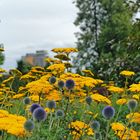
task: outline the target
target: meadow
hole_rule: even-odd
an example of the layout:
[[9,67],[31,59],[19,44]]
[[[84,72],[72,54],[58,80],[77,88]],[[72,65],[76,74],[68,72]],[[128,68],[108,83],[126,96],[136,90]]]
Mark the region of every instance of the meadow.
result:
[[76,53],[78,49],[72,48],[56,48],[52,50],[56,55],[52,58],[48,58],[44,59],[51,65],[45,68],[37,66],[32,68],[27,74],[23,74],[16,69],[11,69],[8,76],[5,78],[4,76],[6,72],[4,69],[0,68],[0,77],[1,81],[0,86],[0,139],[5,140],[97,140],[139,140],[140,138],[140,83],[128,83],[135,74],[135,72],[126,70],[121,71],[119,76],[124,78],[123,85],[119,85],[113,81],[104,81],[101,79],[94,78],[94,71],[92,74],[91,70],[81,70],[81,74],[71,72],[72,66],[70,57],[72,53]]

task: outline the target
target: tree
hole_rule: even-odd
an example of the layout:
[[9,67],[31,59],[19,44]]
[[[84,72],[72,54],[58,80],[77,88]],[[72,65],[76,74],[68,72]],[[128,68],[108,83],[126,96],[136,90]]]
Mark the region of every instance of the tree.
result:
[[29,72],[30,69],[31,71],[32,66],[31,65],[26,63],[22,60],[18,60],[20,61],[17,61],[17,69],[23,73],[24,74]]
[[0,65],[2,65],[4,61],[4,54],[2,53],[4,50],[4,45],[2,44],[0,44]]
[[[79,51],[77,58],[78,58],[76,62],[77,62],[80,70],[82,66],[84,66],[92,70],[97,73],[103,78],[104,76],[105,80],[107,80],[111,77],[113,80],[121,69],[133,69],[129,65],[132,61],[130,56],[132,56],[132,52],[131,54],[129,50],[134,46],[130,46],[127,44],[130,44],[130,39],[128,42],[128,38],[134,33],[132,33],[135,27],[134,24],[135,24],[134,17],[135,13],[139,10],[138,1],[132,2],[131,2],[127,0],[104,0],[96,2],[93,0],[76,0],[75,3],[79,10],[78,15],[76,21],[79,24],[75,24],[75,25],[80,27],[81,32],[77,33],[78,34],[77,39],[77,47]],[[94,8],[95,7],[97,8],[91,9],[91,2]],[[98,11],[95,12],[95,9],[99,9],[98,10]],[[97,26],[95,26],[96,24],[95,25],[97,19]],[[84,32],[81,26],[82,27],[84,26]],[[138,50],[136,48],[135,52],[138,53],[136,50]],[[138,31],[135,32],[140,32],[140,30]],[[97,7],[98,4],[98,8]]]

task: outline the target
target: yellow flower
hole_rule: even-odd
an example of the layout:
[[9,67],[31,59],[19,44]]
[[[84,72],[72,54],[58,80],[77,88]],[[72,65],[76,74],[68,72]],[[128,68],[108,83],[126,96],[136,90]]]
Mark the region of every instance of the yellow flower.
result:
[[55,74],[60,74],[64,73],[65,69],[65,68],[64,64],[54,64],[50,66],[46,69],[51,70],[52,74],[57,75]]
[[111,126],[114,131],[119,131],[117,130],[122,131],[126,128],[125,127],[122,123],[116,122],[117,123],[112,123]]
[[61,100],[61,96],[59,92],[57,90],[53,90],[49,92],[50,93],[46,95],[46,99],[48,100],[52,100],[57,101]]
[[125,71],[121,71],[120,74],[121,75],[128,76],[132,76],[136,74],[132,71],[128,71],[124,70]]
[[1,67],[0,69],[0,73],[3,73],[7,71],[3,69]]
[[22,137],[26,135],[26,133],[23,127],[24,124],[26,120],[26,118],[22,116],[18,116],[16,115],[10,114],[6,111],[4,110],[0,110],[0,130],[5,130],[6,132],[19,137]]
[[94,74],[89,70],[82,70],[82,72],[90,76],[94,76]]
[[29,75],[30,74],[26,74],[22,76],[21,75],[20,80],[24,81],[28,81],[29,80],[30,81],[35,79],[35,76]]
[[[140,113],[139,112],[131,113],[127,115],[126,118],[131,120],[131,122],[139,123],[140,124]],[[131,119],[130,118],[131,118]]]
[[79,51],[75,48],[55,48],[51,50],[56,53],[64,53],[68,54],[73,52],[77,52]]
[[72,129],[71,132],[71,136],[72,134],[74,138],[76,135],[79,139],[82,135],[88,134],[86,135],[92,136],[94,134],[93,130],[89,127],[90,126],[85,123],[81,121],[77,121],[79,120],[72,122],[71,122],[68,127]]
[[140,96],[135,94],[136,95],[131,96],[135,99],[138,100],[140,99]]
[[116,104],[121,105],[128,103],[126,102],[128,101],[124,98],[120,99],[119,98],[116,102]]
[[59,64],[63,62],[60,60],[55,59],[51,58],[45,58],[45,61],[50,63],[57,64]]
[[8,84],[13,81],[14,77],[12,76],[2,82],[4,84]]
[[38,79],[40,80],[33,81],[27,84],[26,87],[31,94],[37,95],[42,94],[46,94],[50,92],[53,88],[52,84],[51,86],[50,83],[47,81],[42,79]]
[[112,86],[108,86],[108,90],[111,92],[116,93],[123,93],[124,91],[124,89],[119,87]]
[[15,95],[11,98],[16,99],[18,99],[26,95],[24,93],[20,93]]
[[119,138],[121,138],[121,140],[127,140],[125,139],[132,140],[139,140],[137,132],[132,129],[129,130],[128,128],[121,123],[117,122],[115,122],[111,124],[111,127],[112,129]]
[[58,54],[54,56],[54,58],[58,58],[58,59],[66,61],[70,60],[70,59],[67,55],[63,54]]
[[102,102],[106,103],[110,105],[111,103],[111,101],[106,97],[102,95],[98,94],[94,94],[90,96],[92,97],[91,98],[96,101],[98,102]]
[[[38,102],[39,101],[39,96],[37,95],[33,95],[28,97],[33,101]],[[41,101],[43,99],[41,98],[40,98]]]
[[134,84],[130,85],[129,91],[130,90],[132,92],[140,92],[140,83],[136,84]]
[[53,109],[45,108],[44,110],[48,113],[56,111]]

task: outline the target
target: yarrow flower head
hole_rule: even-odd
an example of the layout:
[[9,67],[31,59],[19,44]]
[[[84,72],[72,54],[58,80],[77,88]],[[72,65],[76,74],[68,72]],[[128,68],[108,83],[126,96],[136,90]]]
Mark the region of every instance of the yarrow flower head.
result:
[[23,100],[23,102],[25,105],[30,104],[31,101],[29,97],[25,97]]
[[34,110],[33,114],[33,118],[38,121],[44,121],[46,119],[47,115],[46,111],[41,107],[38,107],[38,108]]
[[121,75],[128,76],[132,76],[136,74],[132,71],[128,71],[124,70],[125,71],[121,71],[120,74]]
[[30,110],[32,114],[36,108],[37,110],[37,108],[41,106],[40,105],[35,103],[31,105]]
[[34,129],[34,124],[32,120],[27,120],[24,124],[24,129],[28,131],[30,131]]
[[58,80],[58,86],[61,90],[64,86],[64,83],[61,79],[59,82]]
[[75,84],[74,80],[70,79],[66,81],[65,85],[68,90],[70,90],[74,88]]
[[132,111],[134,111],[136,108],[138,103],[137,102],[135,99],[132,99],[128,101],[128,108]]
[[91,105],[90,104],[92,103],[92,99],[89,95],[87,98],[86,96],[86,100],[85,98],[87,104]]
[[59,109],[59,110],[56,111],[56,117],[60,117],[58,118],[63,117],[64,117],[64,111]]
[[102,115],[107,119],[112,119],[110,118],[114,117],[115,113],[115,109],[114,108],[110,106],[108,106],[104,107],[104,109],[102,111]]
[[56,77],[53,76],[49,78],[49,80],[50,84],[54,84],[56,81]]
[[100,128],[100,123],[97,121],[92,121],[90,125],[91,128],[95,131],[99,130]]
[[47,102],[47,106],[49,109],[53,109],[56,108],[56,102],[52,100],[51,100]]

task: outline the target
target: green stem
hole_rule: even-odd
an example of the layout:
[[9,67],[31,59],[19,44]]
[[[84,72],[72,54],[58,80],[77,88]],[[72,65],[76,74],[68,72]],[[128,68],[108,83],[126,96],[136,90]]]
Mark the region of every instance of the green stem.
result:
[[116,122],[120,113],[122,106],[121,104],[119,107],[119,108],[118,112],[114,121],[115,122]]
[[105,140],[108,140],[108,136],[110,125],[110,120],[107,120],[107,124],[106,131]]

